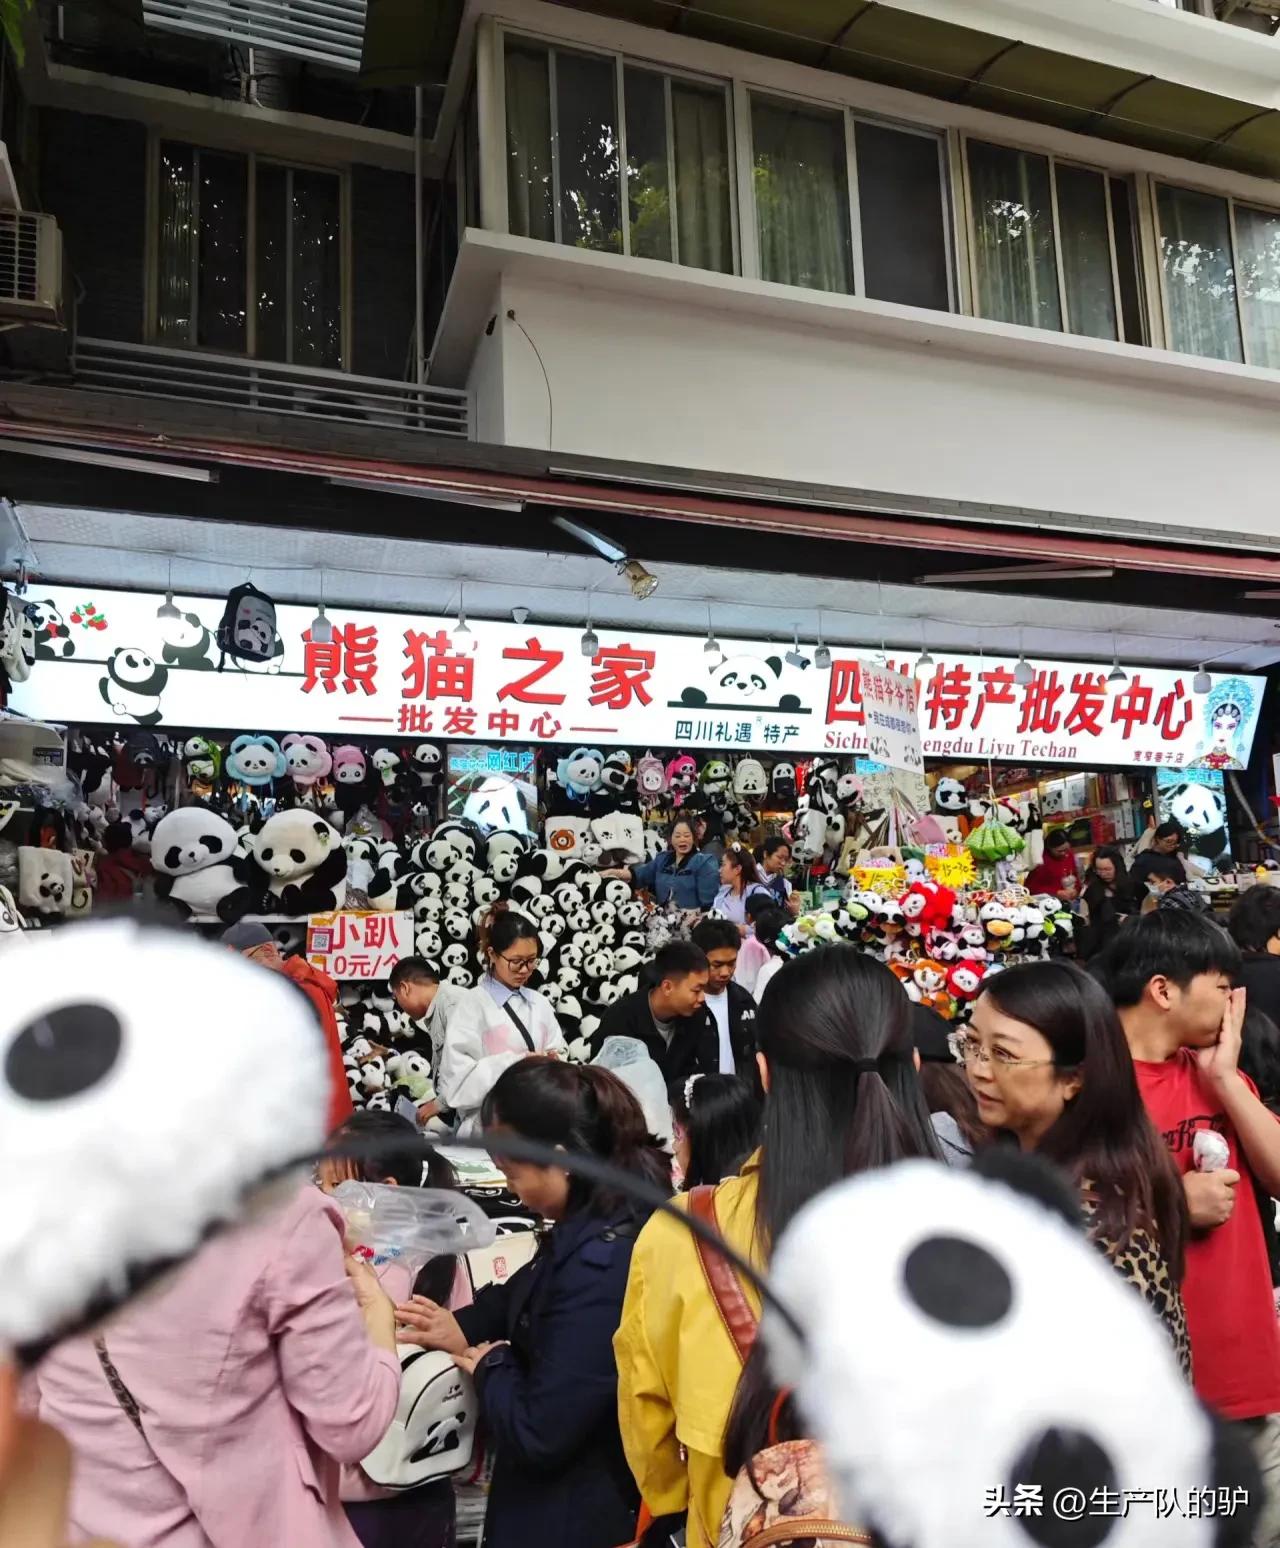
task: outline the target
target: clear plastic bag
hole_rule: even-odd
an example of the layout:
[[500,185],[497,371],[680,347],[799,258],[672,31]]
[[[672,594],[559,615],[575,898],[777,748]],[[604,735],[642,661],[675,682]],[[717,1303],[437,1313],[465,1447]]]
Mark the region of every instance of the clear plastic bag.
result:
[[476,1203],[454,1190],[404,1187],[389,1184],[348,1181],[339,1185],[331,1195],[345,1214],[349,1246],[376,1269],[391,1261],[401,1263],[414,1277],[429,1260],[440,1255],[457,1255],[492,1243],[496,1235],[495,1227]]

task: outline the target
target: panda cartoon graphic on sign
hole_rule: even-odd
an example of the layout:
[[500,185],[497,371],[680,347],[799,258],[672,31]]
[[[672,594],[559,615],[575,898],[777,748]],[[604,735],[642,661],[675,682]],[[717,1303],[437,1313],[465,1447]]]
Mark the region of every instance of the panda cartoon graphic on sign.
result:
[[670,707],[693,707],[742,711],[754,709],[802,712],[801,700],[794,694],[781,693],[782,661],[778,656],[758,657],[746,654],[727,657],[709,669],[710,683],[707,688],[686,687]]
[[214,664],[211,654],[213,636],[195,613],[183,612],[176,621],[171,620],[166,630],[166,637],[162,652],[163,661],[169,666],[197,670],[214,670]]
[[114,652],[107,664],[106,675],[100,681],[100,694],[116,715],[131,719],[141,726],[154,726],[162,720],[160,700],[168,681],[168,669],[137,647],[121,647]]
[[63,617],[51,599],[45,599],[28,604],[27,613],[35,628],[35,659],[40,660],[66,659],[75,656],[75,646]]

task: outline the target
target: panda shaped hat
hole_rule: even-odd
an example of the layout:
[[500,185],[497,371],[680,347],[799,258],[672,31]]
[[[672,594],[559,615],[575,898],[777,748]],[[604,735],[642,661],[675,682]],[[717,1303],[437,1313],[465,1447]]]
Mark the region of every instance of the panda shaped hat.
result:
[[[1060,1216],[1009,1185],[923,1161],[911,1161],[846,1181],[820,1195],[797,1216],[780,1241],[769,1272],[773,1290],[796,1313],[806,1348],[777,1312],[767,1311],[761,1326],[775,1377],[794,1388],[810,1434],[820,1440],[844,1520],[864,1526],[891,1548],[1195,1548],[1248,1540],[1250,1508],[1190,1514],[1192,1493],[1257,1497],[1259,1481],[1251,1460],[1195,1400],[1158,1319],[1098,1251]],[[1157,1489],[1181,1507],[1158,1517]],[[1127,1494],[1145,1496],[1120,1512]]]
[[[156,1274],[184,1260],[216,1227],[239,1220],[269,1182],[323,1144],[329,1081],[324,1046],[309,1005],[285,979],[186,934],[115,919],[39,935],[7,965],[0,1014],[0,1174],[8,1180],[0,1220],[0,1343],[30,1365],[56,1340],[115,1309]],[[174,1020],[173,1007],[195,997],[218,1014]],[[263,1078],[264,1063],[290,1072],[288,1081]]]

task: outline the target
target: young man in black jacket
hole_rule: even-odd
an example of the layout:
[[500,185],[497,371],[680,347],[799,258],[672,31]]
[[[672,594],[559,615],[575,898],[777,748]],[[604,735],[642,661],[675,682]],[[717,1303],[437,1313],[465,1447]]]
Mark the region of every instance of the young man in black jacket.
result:
[[709,972],[704,1004],[717,1026],[718,1073],[741,1075],[759,1089],[759,1076],[756,1061],[756,1003],[753,996],[734,980],[741,939],[738,926],[725,919],[706,918],[691,931],[691,940],[706,954]]
[[697,1073],[713,1073],[719,1070],[717,1027],[704,1002],[710,972],[704,951],[688,942],[676,941],[657,952],[640,989],[607,1009],[593,1040],[593,1053],[597,1053],[609,1035],[633,1038],[643,1043],[669,1083]]

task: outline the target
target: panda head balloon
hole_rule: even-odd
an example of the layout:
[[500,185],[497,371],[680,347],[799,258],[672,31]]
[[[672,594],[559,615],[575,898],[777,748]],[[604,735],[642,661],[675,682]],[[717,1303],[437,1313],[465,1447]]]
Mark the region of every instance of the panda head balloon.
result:
[[1018,1171],[1037,1171],[1017,1156],[1001,1166],[1016,1186],[916,1160],[851,1179],[823,1193],[798,1215],[779,1242],[770,1271],[773,1292],[794,1314],[804,1341],[779,1313],[766,1309],[762,1330],[774,1378],[794,1390],[806,1434],[818,1439],[844,1522],[863,1527],[881,1548],[1219,1548],[1248,1542],[1261,1485],[1247,1446],[1201,1406],[1177,1365],[1167,1333],[1142,1299],[1076,1229],[1026,1192]]
[[[9,1182],[0,1222],[0,1352],[30,1366],[58,1339],[107,1315],[160,1273],[182,1262],[215,1228],[236,1222],[287,1175],[300,1157],[317,1152],[324,1140],[328,1077],[323,1041],[306,1000],[283,978],[191,936],[119,918],[40,935],[9,960],[0,1012],[0,1172]],[[175,1018],[175,1006],[217,1005],[217,1016]],[[262,1079],[263,1062],[290,1071],[289,1081]]]

